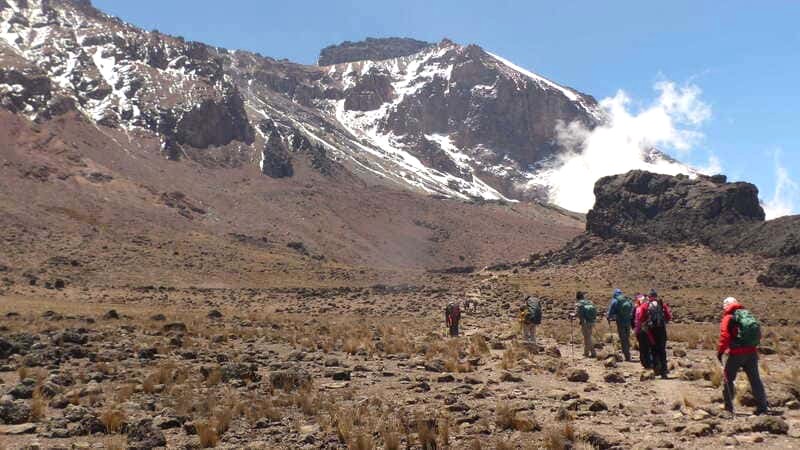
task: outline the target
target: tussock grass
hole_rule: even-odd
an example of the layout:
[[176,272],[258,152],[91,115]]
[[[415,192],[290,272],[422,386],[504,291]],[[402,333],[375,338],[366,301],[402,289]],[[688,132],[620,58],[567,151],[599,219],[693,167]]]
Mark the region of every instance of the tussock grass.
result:
[[47,400],[46,396],[42,392],[41,385],[38,385],[34,390],[32,399],[30,405],[31,412],[29,420],[33,422],[39,422],[43,420],[46,416],[47,408]]
[[219,442],[220,437],[213,420],[197,421],[195,425],[201,448],[209,448],[216,447]]
[[106,432],[110,434],[115,434],[120,432],[126,420],[126,414],[121,410],[109,405],[100,413],[99,419],[106,429]]
[[495,425],[502,430],[515,430],[525,432],[533,431],[539,428],[535,420],[531,418],[523,417],[519,416],[515,408],[507,402],[499,403],[495,410]]
[[568,448],[568,444],[570,449],[576,440],[576,434],[574,426],[571,422],[567,422],[560,425],[556,425],[548,428],[545,433],[544,449],[553,450],[564,450]]

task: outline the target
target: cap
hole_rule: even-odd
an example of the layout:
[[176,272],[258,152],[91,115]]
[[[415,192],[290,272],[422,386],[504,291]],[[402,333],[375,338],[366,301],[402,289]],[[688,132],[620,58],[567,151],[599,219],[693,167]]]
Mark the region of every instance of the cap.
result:
[[734,303],[737,303],[737,300],[733,297],[728,297],[723,300],[723,308],[727,308],[730,305]]
[[614,291],[614,295],[618,295],[623,293],[621,289],[617,288]]
[[650,296],[657,297],[658,295],[657,291],[655,289],[651,289],[649,293]]

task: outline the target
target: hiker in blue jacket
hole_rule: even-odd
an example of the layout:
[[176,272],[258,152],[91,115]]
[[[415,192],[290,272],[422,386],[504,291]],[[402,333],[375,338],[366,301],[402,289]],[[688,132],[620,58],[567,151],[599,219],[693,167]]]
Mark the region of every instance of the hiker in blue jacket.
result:
[[630,335],[633,312],[633,301],[624,295],[621,289],[615,289],[607,312],[607,319],[609,323],[613,320],[616,324],[618,334],[621,344],[623,354],[626,361],[631,362],[630,347]]

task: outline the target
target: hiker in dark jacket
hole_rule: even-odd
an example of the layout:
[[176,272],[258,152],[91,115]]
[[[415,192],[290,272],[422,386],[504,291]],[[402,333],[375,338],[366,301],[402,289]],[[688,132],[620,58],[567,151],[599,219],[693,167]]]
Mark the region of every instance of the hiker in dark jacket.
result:
[[445,309],[445,321],[449,331],[449,335],[452,337],[456,337],[459,336],[459,324],[461,315],[460,306],[458,302],[452,302],[447,305]]
[[607,320],[610,322],[615,322],[623,354],[626,361],[631,361],[630,348],[630,341],[631,319],[633,312],[633,301],[629,298],[625,297],[621,289],[615,289],[607,312]]
[[659,298],[657,293],[654,289],[650,291],[647,312],[647,317],[645,324],[653,341],[652,351],[653,355],[653,368],[656,375],[664,379],[668,379],[668,370],[666,344],[667,344],[667,325],[672,319],[672,314],[668,305]]
[[573,319],[577,316],[579,320],[584,343],[584,357],[596,357],[596,352],[593,343],[593,331],[596,319],[596,308],[592,302],[585,298],[585,293],[579,291],[576,294],[576,308],[575,313],[571,314],[569,318]]
[[526,296],[521,307],[520,319],[520,323],[523,334],[523,342],[528,345],[536,347],[536,339],[535,337],[537,325],[541,324],[542,316],[542,305],[540,300],[531,296]]
[[755,320],[734,297],[729,297],[723,300],[723,314],[720,327],[720,334],[717,352],[717,356],[722,364],[724,354],[728,353],[728,357],[724,364],[724,384],[723,395],[726,410],[733,413],[734,382],[739,369],[743,369],[748,378],[752,392],[757,404],[756,415],[767,413],[768,404],[764,386],[759,374],[757,342],[760,337],[760,331],[756,322],[757,336],[749,337],[750,341],[740,332],[740,323],[745,323],[742,317],[749,316],[750,320]]

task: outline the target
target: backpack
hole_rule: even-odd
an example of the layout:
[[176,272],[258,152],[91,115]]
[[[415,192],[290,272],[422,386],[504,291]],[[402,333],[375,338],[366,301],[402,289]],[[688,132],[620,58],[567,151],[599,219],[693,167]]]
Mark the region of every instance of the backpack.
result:
[[665,327],[666,321],[663,307],[659,303],[655,301],[650,301],[647,311],[647,320],[649,328]]
[[630,297],[623,297],[617,300],[617,316],[619,322],[629,322],[632,318],[634,306],[633,301]]
[[759,345],[761,336],[760,325],[758,321],[749,310],[743,309],[738,309],[733,313],[733,318],[738,328],[738,332],[734,342],[734,347],[754,347]]
[[542,315],[542,311],[540,302],[537,298],[529,297],[526,301],[527,310],[526,311],[524,321],[530,323],[537,325],[541,323]]
[[587,300],[582,300],[579,304],[579,314],[582,320],[587,323],[595,323],[597,315],[597,310],[595,305],[591,302]]

